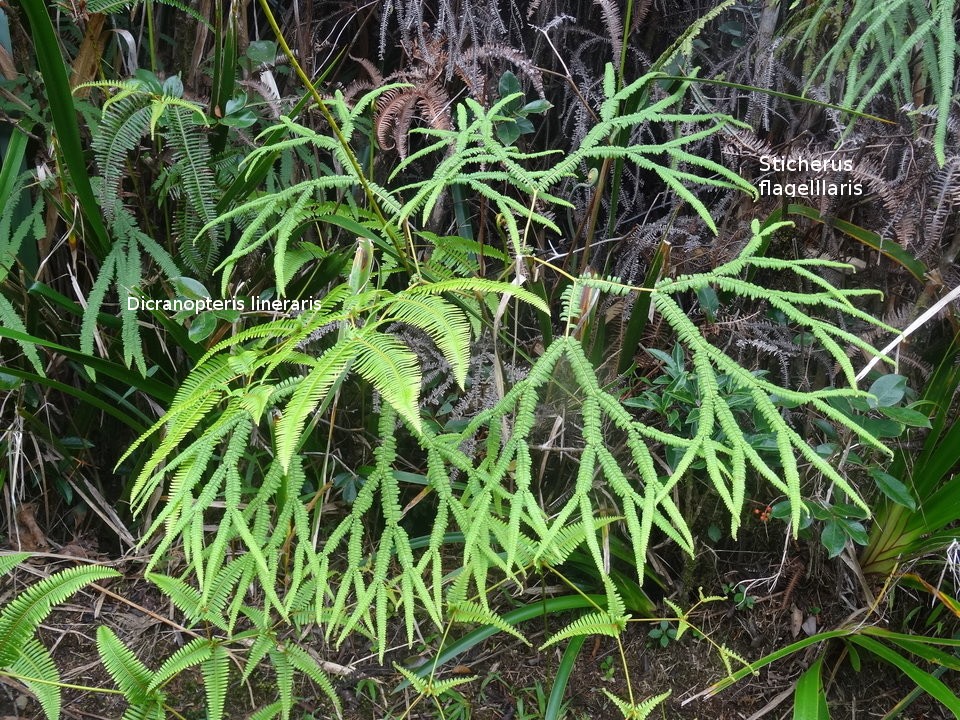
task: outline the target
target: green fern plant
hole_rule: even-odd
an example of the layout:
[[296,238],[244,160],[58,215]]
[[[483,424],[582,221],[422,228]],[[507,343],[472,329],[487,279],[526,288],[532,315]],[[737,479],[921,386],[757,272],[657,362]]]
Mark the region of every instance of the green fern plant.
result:
[[637,703],[626,701],[616,696],[608,690],[604,689],[604,693],[614,704],[622,714],[625,720],[646,720],[654,710],[670,696],[671,692],[670,690]]
[[[433,177],[409,185],[397,191],[414,193],[403,205],[400,217],[401,222],[419,212],[425,222],[444,190],[452,185],[462,185],[490,200],[500,212],[514,246],[520,246],[521,232],[515,221],[516,217],[528,219],[559,232],[550,220],[499,190],[500,185],[511,186],[544,202],[565,206],[570,205],[556,194],[559,184],[574,177],[583,166],[602,160],[628,161],[659,176],[669,188],[691,205],[707,225],[716,233],[716,227],[706,207],[687,187],[685,183],[731,188],[754,194],[752,186],[726,167],[688,151],[684,148],[720,131],[728,124],[739,124],[733,118],[720,114],[692,114],[673,111],[685,95],[688,84],[680,84],[670,94],[629,114],[619,113],[621,105],[645,90],[658,78],[658,73],[646,74],[618,91],[612,64],[606,66],[603,87],[606,98],[599,108],[599,120],[574,150],[545,170],[528,170],[529,162],[551,153],[526,153],[498,142],[495,133],[502,111],[519,97],[515,94],[506,96],[487,110],[471,98],[458,107],[455,130],[422,129],[418,131],[438,139],[399,163],[394,175],[423,157],[435,152],[447,151]],[[672,140],[651,145],[611,144],[611,139],[644,123],[684,122],[700,128]],[[701,174],[679,169],[680,164],[699,170]]]
[[[502,142],[496,134],[504,113],[521,95],[509,94],[487,109],[471,98],[456,107],[454,129],[418,129],[430,142],[396,165],[391,180],[428,156],[442,155],[434,171],[422,180],[392,189],[361,175],[350,142],[361,142],[365,115],[382,94],[401,86],[388,85],[364,95],[350,108],[340,92],[325,102],[339,127],[339,136],[323,134],[283,117],[279,120],[289,136],[254,150],[244,161],[250,167],[280,150],[308,146],[329,156],[331,165],[341,172],[321,175],[242,203],[201,228],[201,234],[227,222],[242,220],[243,231],[231,254],[222,262],[224,293],[239,259],[271,243],[279,292],[284,292],[283,269],[289,249],[307,224],[318,223],[347,228],[370,239],[393,256],[394,262],[407,263],[406,252],[397,241],[417,218],[424,226],[444,193],[468,191],[486,199],[496,209],[506,231],[506,251],[515,255],[524,253],[525,223],[533,223],[557,233],[561,230],[547,214],[534,210],[532,199],[558,207],[572,207],[562,196],[563,184],[575,178],[585,165],[607,159],[631,162],[659,176],[673,192],[690,204],[711,230],[717,230],[705,204],[688,188],[689,184],[736,189],[755,195],[755,189],[731,170],[686,149],[737,121],[726,115],[675,112],[689,85],[681,82],[668,95],[630,114],[619,114],[621,104],[655,84],[659,73],[648,74],[617,90],[613,67],[608,65],[604,81],[605,100],[600,108],[600,120],[575,150],[542,170],[533,168],[555,154],[548,152],[528,153]],[[646,123],[686,123],[698,129],[659,144],[611,144],[611,139]],[[378,205],[376,212],[354,207],[351,191],[361,187],[368,189]],[[273,128],[260,137],[275,137]]]
[[123,206],[120,192],[129,153],[138,147],[145,136],[155,139],[158,133],[171,152],[171,162],[158,179],[154,188],[163,200],[179,200],[176,215],[180,239],[179,249],[187,266],[197,273],[207,274],[214,265],[220,243],[219,227],[215,226],[199,232],[215,215],[214,209],[218,193],[209,144],[203,131],[209,124],[202,106],[182,98],[183,86],[178,76],[171,76],[162,83],[151,73],[141,70],[132,80],[85,83],[82,88],[94,87],[115,92],[104,103],[101,121],[94,134],[93,148],[103,176],[99,195],[105,218],[112,219]]
[[176,676],[193,667],[200,667],[206,698],[206,711],[208,720],[222,720],[227,696],[229,669],[229,656],[223,644],[215,640],[204,637],[198,637],[186,644],[165,660],[157,671],[151,671],[116,635],[110,628],[101,625],[97,633],[97,645],[102,662],[129,705],[123,717],[165,720],[169,706],[167,696],[163,689]]
[[[417,328],[431,338],[443,354],[457,382],[464,383],[471,330],[466,314],[442,295],[507,292],[547,310],[539,298],[517,287],[496,281],[455,279],[413,286],[399,293],[367,288],[362,267],[354,266],[346,283],[330,291],[314,309],[294,319],[279,320],[246,330],[214,347],[180,389],[169,411],[150,432],[166,428],[166,435],[143,468],[132,490],[133,509],[139,513],[165,477],[173,477],[168,500],[146,534],[165,531],[149,566],[153,566],[173,543],[184,538],[187,558],[205,604],[212,602],[215,588],[224,586],[225,561],[227,549],[239,542],[248,552],[243,568],[230,577],[243,588],[255,579],[266,593],[266,609],[288,619],[300,591],[311,582],[316,598],[315,621],[338,616],[348,633],[374,604],[380,638],[386,633],[388,590],[385,581],[393,552],[408,571],[402,592],[412,633],[414,595],[440,623],[439,598],[420,578],[405,531],[400,525],[399,491],[392,470],[397,446],[389,441],[398,416],[417,435],[425,431],[419,415],[420,372],[416,355],[384,328],[398,321]],[[380,430],[386,440],[377,453],[376,468],[353,503],[352,512],[321,545],[303,491],[306,480],[303,458],[297,451],[310,427],[309,418],[326,408],[343,379],[352,372],[367,380],[385,401]],[[267,424],[275,451],[254,497],[243,497],[248,443],[255,428]],[[379,490],[386,529],[381,537],[374,582],[367,582],[363,570],[362,545],[368,513]],[[349,564],[346,579],[333,597],[332,610],[327,614],[322,608],[336,552],[344,540]],[[319,329],[340,326],[336,342],[315,356],[302,349]],[[206,516],[221,497],[225,504],[217,534],[209,542],[203,531]],[[356,610],[344,615],[351,589],[359,593]],[[292,562],[292,574],[283,580],[286,561]],[[186,441],[193,430],[201,431],[196,441]],[[290,556],[284,548],[295,537]],[[285,599],[278,593],[288,582]],[[207,422],[217,408],[217,420]]]
[[941,167],[946,162],[945,151],[951,109],[955,95],[956,64],[960,46],[957,41],[956,6],[954,0],[895,0],[891,2],[877,2],[873,0],[857,0],[848,9],[844,4],[818,3],[799,42],[799,48],[805,50],[818,38],[827,17],[832,14],[843,18],[838,36],[809,75],[808,87],[820,79],[828,85],[842,74],[845,80],[841,105],[863,111],[885,88],[893,91],[899,105],[923,101],[915,101],[915,88],[929,89],[931,107],[935,108],[936,122],[933,141],[936,156]]
[[[804,406],[845,427],[861,441],[886,452],[877,440],[827,402],[833,398],[863,398],[842,343],[876,352],[856,336],[816,316],[820,310],[883,326],[853,304],[867,291],[836,289],[814,271],[841,265],[821,260],[793,261],[757,256],[757,251],[779,224],[762,229],[754,222],[754,235],[739,258],[708,273],[665,279],[646,291],[691,358],[701,397],[696,433],[685,438],[638,422],[616,395],[603,388],[573,331],[583,290],[625,293],[632,289],[613,280],[591,277],[576,281],[567,299],[567,332],[555,341],[496,405],[479,413],[460,432],[436,433],[419,416],[420,377],[417,356],[381,328],[398,320],[419,328],[437,342],[459,383],[465,374],[469,335],[466,313],[440,294],[475,292],[510,292],[537,306],[541,301],[515,286],[480,280],[453,280],[416,285],[398,293],[368,288],[360,270],[304,315],[249,329],[214,347],[179,391],[169,411],[150,432],[167,431],[133,487],[132,504],[137,513],[168,477],[167,500],[147,534],[163,533],[150,565],[181,540],[199,593],[193,617],[202,617],[206,604],[224,605],[217,588],[259,584],[265,596],[264,612],[288,619],[305,592],[311,597],[312,619],[340,642],[355,630],[370,634],[383,652],[389,616],[402,613],[409,638],[414,636],[418,608],[441,628],[449,608],[478,606],[487,613],[490,587],[502,577],[520,577],[533,567],[554,567],[582,542],[602,577],[604,562],[598,535],[604,521],[593,488],[602,486],[630,540],[639,579],[654,526],[688,552],[693,552],[693,536],[673,498],[673,490],[698,463],[728,510],[733,535],[740,524],[748,475],[764,479],[789,500],[795,533],[803,506],[801,462],[810,466],[866,511],[866,504],[842,475],[819,457],[781,415],[782,406]],[[781,388],[743,367],[707,341],[677,303],[675,296],[708,287],[772,306],[815,337],[842,369],[851,387],[805,391]],[[342,378],[354,371],[383,397],[374,466],[345,517],[321,535],[312,498],[304,491],[307,469],[298,450],[312,426],[311,417],[329,405]],[[557,510],[547,513],[534,491],[531,437],[548,388],[564,377],[582,427],[583,447],[572,493]],[[415,553],[402,522],[401,488],[394,470],[398,462],[398,423],[426,453],[426,478],[436,506],[429,542]],[[776,436],[780,468],[774,469],[752,446],[717,384],[720,375],[741,394],[749,393],[766,428]],[[605,627],[615,635],[628,618],[615,588],[607,582],[607,610],[559,634],[557,640]],[[263,425],[274,449],[258,488],[245,492],[250,438]],[[813,286],[805,292],[768,288],[740,278],[755,269],[792,274]],[[454,529],[464,536],[459,572],[444,576],[443,537]],[[316,356],[303,350],[311,335],[323,327],[340,327],[336,341]],[[653,456],[666,446],[678,450],[679,458],[665,477],[659,473]],[[375,555],[364,554],[371,517],[382,525]],[[234,543],[246,548],[243,560],[226,561]],[[203,532],[214,511],[220,519],[213,538]],[[610,432],[622,437],[623,451],[611,447]],[[464,478],[458,489],[449,483],[452,473]]]
[[[92,566],[72,568],[55,573],[28,588],[0,610],[0,674],[21,682],[37,697],[48,720],[58,720],[61,706],[61,681],[56,667],[48,650],[33,636],[37,628],[57,604],[62,602],[86,585],[106,578],[119,576],[118,572],[109,568]],[[29,557],[27,552],[0,556],[0,575],[5,574]]]
[[[38,198],[24,218],[17,217],[21,196],[31,180],[31,174],[16,174],[19,169],[26,142],[25,136],[17,132],[12,138],[0,172],[0,251],[0,287],[7,287],[7,278],[17,265],[19,256],[28,237],[38,240],[44,236],[43,212],[44,203],[42,198]],[[22,317],[9,298],[0,293],[0,326],[27,335],[27,329]],[[24,356],[38,374],[43,375],[43,366],[35,344],[25,341],[17,341]]]
[[113,240],[104,256],[96,279],[86,299],[80,334],[80,351],[92,356],[101,312],[109,290],[115,287],[119,297],[123,361],[129,366],[135,364],[143,376],[147,374],[146,360],[142,349],[140,323],[136,310],[127,300],[142,292],[144,259],[151,259],[170,283],[182,274],[173,258],[162,245],[144,232],[136,216],[122,201],[122,186],[129,154],[139,146],[145,136],[154,137],[159,132],[172,151],[172,163],[166,172],[175,178],[179,202],[180,252],[188,267],[202,274],[209,270],[216,255],[219,243],[219,233],[213,230],[196,239],[196,232],[213,214],[216,191],[209,148],[201,129],[207,122],[201,106],[181,98],[182,86],[175,75],[162,84],[152,73],[141,71],[136,79],[120,82],[94,82],[82,86],[116,91],[104,104],[100,125],[95,130],[92,146],[103,176],[99,184],[99,202]]
[[[313,681],[339,711],[339,700],[330,679],[314,657],[295,642],[281,637],[272,615],[243,603],[244,595],[238,588],[248,586],[254,575],[252,555],[241,555],[226,563],[206,586],[206,592],[201,592],[181,578],[152,573],[147,576],[184,614],[191,625],[201,623],[206,630],[164,662],[145,687],[146,694],[155,694],[176,675],[192,667],[199,666],[205,689],[208,719],[217,720],[223,717],[229,674],[228,656],[246,656],[240,680],[245,683],[256,668],[267,660],[275,673],[278,701],[268,706],[274,715],[289,718],[295,699],[295,677],[297,673]],[[302,588],[290,596],[289,613],[294,622],[311,622],[313,594]],[[234,629],[241,614],[249,627],[238,632]],[[307,590],[314,584],[307,582]]]

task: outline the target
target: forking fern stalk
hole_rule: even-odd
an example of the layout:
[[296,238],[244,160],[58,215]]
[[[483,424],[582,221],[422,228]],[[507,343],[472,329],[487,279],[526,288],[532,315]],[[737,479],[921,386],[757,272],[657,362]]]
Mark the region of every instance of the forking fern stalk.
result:
[[[602,487],[629,539],[640,579],[654,526],[688,552],[693,552],[693,536],[671,493],[702,462],[711,485],[730,512],[731,531],[736,534],[749,475],[764,479],[790,500],[795,532],[802,512],[800,464],[814,468],[859,506],[867,506],[846,479],[820,457],[781,415],[784,407],[805,406],[846,427],[860,441],[886,452],[876,439],[830,405],[829,399],[863,397],[841,342],[877,352],[858,338],[817,316],[819,310],[884,327],[853,304],[869,291],[837,289],[814,271],[843,265],[823,260],[783,260],[756,255],[766,237],[785,224],[762,228],[754,221],[753,237],[738,258],[707,273],[665,279],[649,290],[654,305],[691,358],[701,393],[695,437],[681,437],[638,422],[616,395],[602,387],[579,341],[571,334],[579,292],[570,295],[568,332],[555,340],[496,405],[481,412],[458,432],[438,432],[422,421],[418,402],[421,379],[417,355],[382,329],[396,320],[419,328],[436,342],[460,382],[469,351],[469,323],[465,311],[441,295],[509,292],[535,305],[541,301],[516,286],[479,279],[418,284],[398,293],[356,286],[356,279],[331,291],[314,311],[247,330],[211,349],[178,393],[171,408],[151,432],[167,431],[133,488],[133,510],[143,512],[150,497],[169,478],[168,497],[147,535],[163,532],[151,565],[175,542],[182,541],[201,605],[221,592],[229,568],[229,585],[240,591],[253,582],[262,587],[265,613],[287,618],[306,602],[309,618],[339,642],[358,629],[373,637],[383,653],[389,617],[400,612],[412,640],[419,609],[440,627],[457,607],[492,615],[487,592],[505,577],[520,580],[530,568],[558,566],[578,544],[585,544],[602,577],[605,563],[597,532],[610,520],[610,507],[598,507],[594,490]],[[674,296],[706,287],[767,303],[814,336],[842,369],[851,387],[806,391],[779,387],[736,363],[706,339],[679,306]],[[383,398],[374,466],[346,515],[321,534],[316,494],[306,490],[307,468],[299,449],[310,429],[309,417],[324,409],[347,372],[359,374]],[[533,435],[549,389],[565,377],[573,415],[582,426],[582,446],[573,491],[557,511],[544,509],[533,490]],[[415,550],[405,524],[398,465],[398,441],[407,436],[425,452],[426,482],[436,506],[428,542]],[[755,451],[717,387],[720,373],[750,394],[765,425],[777,438],[778,469]],[[612,583],[606,582],[607,609],[560,632],[563,638],[604,627],[615,635],[628,617]],[[806,292],[773,289],[742,279],[751,268],[796,275],[812,287]],[[465,537],[456,572],[446,574],[444,535],[458,530]],[[314,333],[324,327],[340,327],[338,337],[316,356],[304,350]],[[610,279],[590,277],[581,282],[592,290],[623,293],[634,289]],[[273,449],[263,470],[250,447],[254,432]],[[680,449],[680,457],[664,476],[655,461],[666,446]],[[371,523],[383,528],[372,556],[365,541]],[[215,516],[219,527],[212,537],[203,530]]]
[[[225,292],[238,260],[272,241],[278,289],[283,294],[293,247],[309,223],[347,228],[360,238],[350,276],[305,314],[245,330],[211,349],[181,388],[167,413],[150,432],[166,431],[135,482],[131,503],[138,514],[168,478],[167,498],[147,534],[162,534],[152,565],[176,542],[182,542],[200,606],[217,597],[225,582],[240,595],[252,582],[262,588],[264,626],[272,615],[317,623],[339,642],[357,630],[374,638],[382,656],[391,615],[400,614],[412,641],[419,610],[441,627],[448,617],[484,617],[497,624],[487,593],[506,577],[520,581],[530,568],[559,566],[579,544],[586,546],[602,577],[606,568],[597,532],[609,522],[621,523],[629,537],[640,579],[654,526],[690,553],[694,539],[671,493],[700,464],[730,513],[733,534],[739,523],[750,471],[789,497],[796,531],[802,510],[800,464],[805,463],[822,473],[857,504],[865,505],[845,479],[815,453],[782,416],[783,406],[808,405],[875,447],[880,443],[827,403],[833,397],[860,397],[841,342],[875,352],[858,338],[817,317],[820,310],[879,325],[852,302],[865,292],[835,289],[810,268],[841,266],[827,261],[787,261],[756,256],[765,238],[781,226],[753,227],[754,237],[738,259],[708,273],[663,280],[645,290],[692,360],[702,397],[695,437],[680,437],[640,423],[599,381],[576,335],[576,316],[602,292],[626,293],[638,289],[593,276],[576,279],[566,299],[567,330],[531,365],[526,376],[457,432],[441,432],[421,419],[419,356],[387,328],[397,322],[420,329],[442,353],[457,384],[464,385],[473,319],[490,294],[510,294],[550,314],[539,298],[514,284],[436,274],[428,265],[406,290],[391,293],[381,285],[390,272],[390,254],[404,252],[381,236],[402,237],[417,217],[426,222],[443,192],[456,184],[484,197],[496,207],[506,232],[507,252],[521,259],[526,254],[520,220],[557,229],[528,199],[564,206],[555,189],[591,161],[621,157],[656,173],[713,228],[707,208],[684,186],[686,182],[753,190],[733,172],[683,150],[686,143],[717,133],[731,118],[673,113],[684,87],[628,116],[618,117],[620,103],[658,78],[650,74],[618,91],[608,70],[599,124],[576,151],[546,170],[528,170],[530,155],[496,140],[497,105],[488,110],[470,101],[457,109],[455,130],[424,130],[437,140],[407,157],[402,168],[433,153],[445,153],[433,177],[393,190],[360,177],[349,147],[363,112],[377,99],[374,91],[350,108],[339,95],[328,103],[341,129],[337,140],[282,118],[290,137],[253,153],[270,153],[286,147],[312,146],[343,172],[315,178],[237,206],[200,230],[235,220],[244,227],[234,251],[223,263]],[[674,297],[706,286],[772,305],[796,325],[809,331],[844,370],[851,388],[803,392],[777,387],[745,369],[705,339]],[[321,490],[300,450],[350,374],[359,375],[382,399],[373,467],[345,516],[321,519]],[[583,439],[573,491],[555,513],[542,506],[534,489],[532,439],[551,388],[563,377]],[[421,447],[434,515],[427,542],[414,545],[408,533],[398,466],[401,437]],[[773,468],[752,446],[717,387],[720,374],[751,395],[767,429],[776,436],[780,468]],[[605,140],[629,127],[663,121],[699,124],[700,129],[659,145],[610,145]],[[559,632],[559,638],[597,631],[619,634],[629,617],[612,583],[606,581],[607,607]],[[804,293],[765,288],[739,277],[759,268],[794,274],[814,288]],[[457,570],[446,572],[444,536],[459,531],[464,538]],[[361,184],[375,196],[386,215],[374,215],[356,206],[352,192]],[[374,243],[383,252],[379,289],[368,287]],[[679,449],[679,459],[664,476],[656,463],[664,447]],[[375,554],[366,545],[371,524],[382,528]],[[239,605],[232,602],[224,621],[230,630],[238,620]],[[598,507],[595,491],[600,486],[616,507]],[[218,528],[211,537],[203,530],[216,517]],[[680,169],[683,164],[712,174],[699,175]]]

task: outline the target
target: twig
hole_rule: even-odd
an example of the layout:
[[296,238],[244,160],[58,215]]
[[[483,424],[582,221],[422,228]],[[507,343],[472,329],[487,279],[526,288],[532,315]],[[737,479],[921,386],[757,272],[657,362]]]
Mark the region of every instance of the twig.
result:
[[944,307],[960,296],[960,286],[957,286],[909,325],[859,372],[856,377],[857,381],[861,381],[878,362],[884,358],[910,335],[934,316]]

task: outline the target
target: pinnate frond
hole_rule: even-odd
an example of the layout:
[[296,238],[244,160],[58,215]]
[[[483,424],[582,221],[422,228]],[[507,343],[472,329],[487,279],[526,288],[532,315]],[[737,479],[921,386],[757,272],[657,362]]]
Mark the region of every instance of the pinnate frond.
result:
[[6,666],[15,660],[29,639],[54,606],[62,602],[86,585],[106,578],[119,576],[118,572],[110,568],[91,566],[72,568],[61,571],[31,586],[6,605],[0,613],[0,667]]

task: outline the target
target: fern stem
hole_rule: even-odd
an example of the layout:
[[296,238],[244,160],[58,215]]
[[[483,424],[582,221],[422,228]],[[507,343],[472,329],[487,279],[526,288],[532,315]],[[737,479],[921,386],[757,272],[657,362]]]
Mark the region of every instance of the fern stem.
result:
[[357,158],[328,107],[286,41],[270,8],[268,0],[259,0],[260,5],[271,28],[275,34],[279,45],[289,60],[296,73],[314,99],[349,161],[354,172],[383,230],[392,243],[405,270],[411,272],[402,242],[384,216],[375,195]]
[[72,684],[19,674],[8,670],[0,670],[0,677],[5,677],[25,683],[33,683],[86,692],[91,692],[105,694],[123,695],[125,694],[122,690],[79,685]]
[[154,23],[153,4],[152,0],[148,0],[145,4],[148,36],[148,47],[152,72],[156,73],[158,65],[157,65]]
[[634,0],[628,0],[625,14],[623,20],[623,24],[620,59],[618,71],[618,90],[622,87],[624,80],[624,75],[626,66],[627,50],[631,32],[631,27],[633,20]]
[[622,640],[622,635],[619,634],[615,636],[621,660],[622,668],[624,672],[625,681],[627,689],[628,699],[631,705],[635,704],[634,694],[631,680],[630,667],[625,654],[625,651]]

